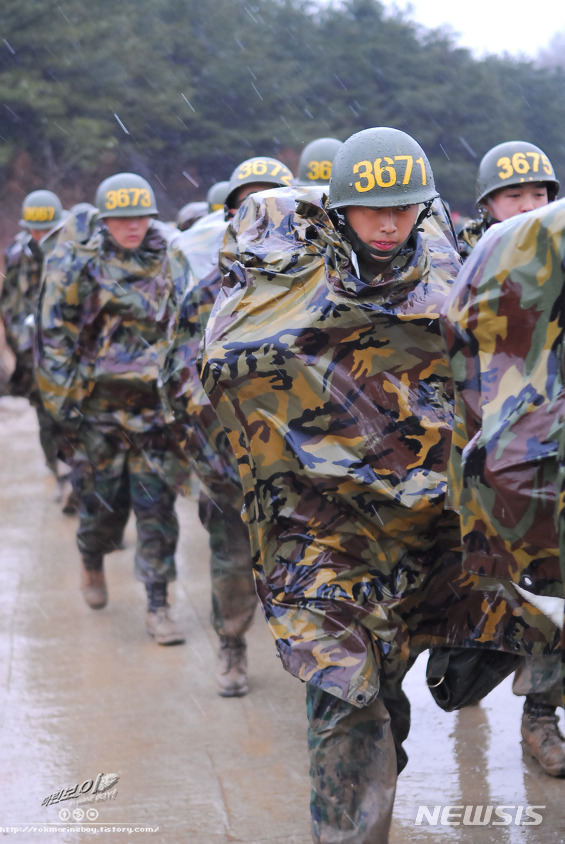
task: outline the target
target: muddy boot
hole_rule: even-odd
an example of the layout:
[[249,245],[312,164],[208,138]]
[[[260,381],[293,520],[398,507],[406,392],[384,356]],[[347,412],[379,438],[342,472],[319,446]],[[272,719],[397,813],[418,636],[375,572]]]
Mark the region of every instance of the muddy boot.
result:
[[532,703],[526,697],[521,727],[523,749],[537,761],[546,774],[556,777],[565,777],[565,739],[561,734],[558,727],[558,718],[555,707],[546,704]]
[[71,490],[68,495],[62,508],[62,512],[67,515],[74,515],[78,512],[79,502],[76,496],[72,490]]
[[224,697],[245,696],[248,692],[246,649],[246,644],[243,638],[220,636],[220,646],[217,657],[217,672],[216,676],[219,694]]
[[185,638],[177,624],[170,616],[167,601],[167,582],[163,583],[146,583],[146,588],[148,599],[148,607],[146,617],[146,630],[155,640],[157,644],[165,645],[182,644]]
[[81,591],[86,602],[91,608],[96,609],[102,608],[107,604],[108,596],[103,567],[103,558],[100,556],[83,555],[81,575]]

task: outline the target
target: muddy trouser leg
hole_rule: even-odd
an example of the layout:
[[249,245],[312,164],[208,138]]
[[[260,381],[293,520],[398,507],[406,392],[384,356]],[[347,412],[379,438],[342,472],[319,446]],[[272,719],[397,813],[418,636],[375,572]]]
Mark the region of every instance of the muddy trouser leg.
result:
[[531,703],[543,704],[554,707],[562,706],[561,675],[561,660],[560,655],[544,657],[525,657],[520,666],[515,672],[512,689],[514,694],[520,696],[525,694]]
[[224,499],[217,503],[202,491],[199,498],[199,516],[202,524],[208,532],[211,553],[210,564],[212,599],[211,622],[218,636],[224,636],[241,638],[250,626],[258,601],[252,571],[251,551],[247,527],[242,520],[239,510],[231,505]]
[[397,781],[397,756],[389,714],[382,700],[377,698],[366,707],[358,708],[319,689],[311,684],[307,684],[308,743],[310,759],[312,836],[315,844],[387,844]]
[[132,447],[129,453],[128,462],[132,508],[135,514],[137,529],[137,540],[135,556],[135,576],[145,584],[166,583],[176,580],[175,554],[179,532],[179,526],[175,508],[176,494],[152,467],[151,448],[144,444],[143,448]]
[[129,482],[126,452],[119,438],[90,429],[81,433],[83,446],[75,453],[71,475],[73,490],[78,501],[79,526],[77,532],[77,543],[83,559],[101,558],[106,554],[119,548],[130,510]]

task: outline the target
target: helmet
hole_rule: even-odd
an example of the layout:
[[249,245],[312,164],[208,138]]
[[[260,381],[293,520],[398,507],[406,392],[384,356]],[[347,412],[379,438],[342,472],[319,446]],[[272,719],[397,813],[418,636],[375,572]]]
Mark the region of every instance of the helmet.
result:
[[427,157],[418,143],[409,135],[397,129],[386,127],[363,129],[345,141],[334,158],[330,180],[328,208],[335,209],[347,206],[388,207],[406,204],[417,204],[430,201],[438,196],[432,171]]
[[271,184],[275,187],[290,186],[293,181],[293,175],[289,168],[277,159],[266,157],[254,157],[241,162],[235,169],[230,177],[225,204],[229,208],[234,199],[235,194],[241,186],[254,183],[264,183]]
[[208,213],[208,203],[204,201],[194,201],[188,203],[179,210],[176,221],[176,227],[181,231],[187,230],[199,219]]
[[61,202],[57,195],[51,191],[41,189],[28,194],[25,198],[22,205],[21,214],[20,225],[28,229],[35,230],[49,230],[62,219],[63,211]]
[[95,204],[98,209],[100,217],[116,217],[153,216],[159,214],[153,190],[147,181],[137,174],[124,172],[116,174],[104,180],[99,186],[96,192]]
[[542,182],[547,185],[548,197],[550,201],[555,199],[559,190],[559,184],[550,161],[543,151],[538,147],[528,142],[518,141],[510,141],[499,144],[488,151],[480,162],[477,179],[477,206],[481,203],[489,194],[498,189],[530,182]]
[[208,209],[210,213],[214,211],[221,210],[224,206],[225,201],[229,188],[229,181],[220,181],[211,186],[208,191],[206,199],[208,203]]
[[342,147],[342,142],[334,138],[325,137],[311,141],[303,150],[299,158],[297,185],[324,184],[329,183],[331,173],[332,163],[337,152]]

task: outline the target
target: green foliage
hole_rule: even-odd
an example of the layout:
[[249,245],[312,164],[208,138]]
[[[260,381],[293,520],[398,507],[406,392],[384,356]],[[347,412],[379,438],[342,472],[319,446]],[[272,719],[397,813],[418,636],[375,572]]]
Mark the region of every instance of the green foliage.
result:
[[209,185],[227,177],[241,159],[260,154],[279,157],[292,165],[305,143],[324,134],[342,138],[371,125],[391,125],[411,133],[428,152],[442,194],[452,207],[468,214],[473,211],[475,177],[480,158],[492,145],[508,139],[525,139],[542,146],[565,181],[565,149],[559,129],[564,123],[565,91],[563,69],[537,68],[529,62],[493,57],[478,61],[441,31],[428,31],[374,0],[349,0],[322,8],[297,0],[118,0],[3,0],[0,12],[0,169],[6,179],[17,156],[28,155],[34,178],[57,191],[84,183],[87,200],[98,180],[120,169],[132,169],[149,179],[176,209],[190,199],[203,198]]

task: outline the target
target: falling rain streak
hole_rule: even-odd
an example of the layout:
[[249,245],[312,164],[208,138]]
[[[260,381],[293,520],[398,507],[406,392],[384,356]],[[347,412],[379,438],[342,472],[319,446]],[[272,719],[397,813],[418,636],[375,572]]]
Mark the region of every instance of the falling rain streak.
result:
[[115,112],[114,116],[119,125],[122,129],[126,135],[130,135],[130,133],[119,117]]

